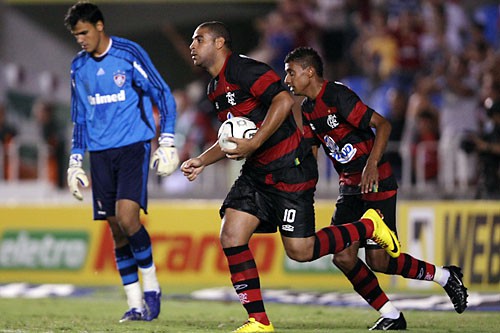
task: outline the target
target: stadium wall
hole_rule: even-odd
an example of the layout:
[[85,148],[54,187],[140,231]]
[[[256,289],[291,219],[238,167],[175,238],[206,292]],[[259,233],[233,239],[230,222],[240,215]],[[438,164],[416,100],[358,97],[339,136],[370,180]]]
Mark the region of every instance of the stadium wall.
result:
[[[120,283],[113,257],[113,242],[106,223],[92,221],[91,206],[84,205],[25,205],[0,207],[0,283],[18,282],[39,283],[71,283],[79,285],[115,285]],[[454,264],[464,268],[464,281],[471,291],[498,291],[500,286],[500,205],[496,202],[472,201],[444,202],[400,201],[398,208],[398,229],[403,251],[439,265]],[[143,221],[148,227],[154,246],[154,256],[161,284],[173,288],[177,287],[224,286],[230,285],[225,259],[218,243],[219,223],[218,210],[219,202],[186,200],[181,202],[154,202],[150,204],[148,215],[143,215]],[[251,246],[257,261],[263,285],[267,287],[306,289],[351,289],[346,278],[330,264],[330,256],[311,263],[304,264],[287,261],[278,234],[254,236]],[[408,289],[435,288],[437,284],[410,280],[378,274],[384,288]],[[328,225],[334,207],[330,201],[316,204],[317,228]]]

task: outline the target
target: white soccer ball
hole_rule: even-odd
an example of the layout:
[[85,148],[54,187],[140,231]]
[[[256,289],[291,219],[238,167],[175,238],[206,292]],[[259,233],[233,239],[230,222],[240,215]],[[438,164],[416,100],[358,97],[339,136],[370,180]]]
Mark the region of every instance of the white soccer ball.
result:
[[223,122],[218,131],[218,142],[221,148],[226,149],[234,149],[238,146],[235,143],[227,141],[227,137],[242,138],[251,139],[257,130],[256,124],[249,119],[244,117],[233,117]]

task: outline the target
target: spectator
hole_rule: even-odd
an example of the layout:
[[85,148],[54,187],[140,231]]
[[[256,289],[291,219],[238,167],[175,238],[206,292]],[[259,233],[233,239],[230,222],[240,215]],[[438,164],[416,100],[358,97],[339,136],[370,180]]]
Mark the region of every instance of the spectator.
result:
[[56,185],[58,189],[62,189],[66,187],[66,165],[67,161],[66,152],[66,139],[64,129],[59,123],[57,119],[55,105],[50,102],[40,99],[34,103],[32,112],[40,128],[43,141],[48,145],[49,151],[48,169],[49,171],[49,180]]
[[397,54],[397,67],[394,73],[393,78],[398,88],[406,91],[410,91],[416,75],[421,69],[421,59],[420,38],[422,34],[422,31],[418,17],[415,12],[403,11],[398,16],[396,28],[392,30],[392,35],[396,41],[398,53]]
[[[438,121],[436,114],[433,110],[424,109],[417,114],[416,123],[416,130],[414,142],[412,149],[413,173],[422,172],[423,176],[421,180],[436,180],[438,173],[438,160],[436,143],[439,141]],[[413,177],[418,177],[414,173]],[[423,162],[423,166],[419,164]]]
[[10,174],[10,170],[9,149],[12,143],[14,138],[17,134],[17,129],[7,121],[7,114],[5,104],[0,103],[0,140],[2,147],[2,155],[3,164],[2,168],[4,173],[0,177],[1,179],[8,180],[12,178],[12,175]]
[[346,58],[346,53],[348,40],[349,18],[347,0],[338,0],[334,1],[328,0],[313,0],[314,5],[309,12],[311,17],[308,19],[312,22],[315,22],[318,29],[318,41],[324,57],[325,63],[325,72],[327,77],[336,77],[340,78],[347,75],[348,68]]
[[390,34],[387,24],[387,14],[381,10],[376,10],[372,13],[370,30],[368,34],[368,38],[365,45],[366,49],[366,60],[365,67],[371,75],[375,78],[374,82],[385,81],[394,73],[397,65],[398,55],[398,49],[397,40],[394,36]]
[[490,122],[481,135],[472,135],[470,139],[463,141],[461,146],[467,153],[478,152],[478,181],[476,195],[476,199],[485,199],[496,200],[500,199],[500,101],[496,101],[491,105],[487,106],[487,114]]
[[440,112],[440,131],[441,135],[439,145],[440,181],[448,195],[456,193],[455,188],[457,184],[462,192],[466,191],[472,180],[475,172],[475,165],[474,156],[465,154],[459,147],[460,142],[468,132],[477,132],[479,128],[479,118],[477,112],[478,82],[472,78],[469,72],[467,59],[462,55],[456,55],[450,59],[442,88],[443,102]]
[[199,111],[193,102],[192,97],[187,90],[176,90],[173,93],[177,106],[177,111],[178,117],[176,127],[176,146],[179,147],[179,158],[182,160],[186,160],[191,156],[198,155],[207,148],[206,142],[215,142],[217,139],[217,134],[213,126],[212,126],[210,117],[205,113]]
[[249,55],[257,60],[268,63],[277,73],[282,73],[282,60],[287,53],[295,46],[296,41],[294,31],[289,26],[288,18],[285,17],[284,14],[278,11],[273,11],[266,16],[266,17],[256,20],[256,27],[260,34],[260,41],[258,47],[253,50]]
[[[389,107],[389,113],[387,118],[391,124],[392,129],[389,138],[389,143],[394,143],[399,145],[402,139],[406,119],[407,101],[408,99],[406,94],[401,90],[393,88],[388,91]],[[400,153],[388,146],[386,156],[393,168],[393,172],[398,180],[401,180],[402,162]]]

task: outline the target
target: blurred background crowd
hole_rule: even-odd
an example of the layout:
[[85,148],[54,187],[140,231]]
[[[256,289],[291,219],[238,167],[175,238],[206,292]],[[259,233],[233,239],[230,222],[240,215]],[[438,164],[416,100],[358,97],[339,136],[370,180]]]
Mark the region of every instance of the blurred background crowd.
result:
[[[107,31],[139,42],[148,52],[174,93],[177,103],[177,144],[182,160],[198,154],[215,141],[219,124],[205,96],[207,75],[192,65],[188,48],[194,28],[203,21],[216,19],[226,22],[233,31],[236,51],[270,64],[279,73],[283,73],[283,58],[296,46],[310,45],[320,52],[325,62],[325,78],[341,82],[352,88],[362,100],[389,120],[393,128],[387,151],[399,180],[402,197],[416,199],[500,199],[500,1],[420,0],[279,0],[274,1],[217,1],[207,4],[196,2],[177,3],[167,1],[138,6],[135,2],[120,3],[109,1],[98,2],[107,18]],[[4,26],[2,38],[0,88],[0,188],[14,188],[26,183],[33,188],[50,188],[53,193],[66,191],[65,177],[71,130],[69,115],[69,65],[77,49],[72,36],[63,28],[62,17],[71,3],[43,5],[34,1],[29,5],[0,4]],[[151,176],[151,192],[154,197],[217,197],[223,195],[238,169],[237,163],[230,162],[211,168],[197,184],[189,184],[179,172],[164,180]],[[320,160],[320,179],[317,197],[332,198],[336,197],[337,177],[324,160]]]

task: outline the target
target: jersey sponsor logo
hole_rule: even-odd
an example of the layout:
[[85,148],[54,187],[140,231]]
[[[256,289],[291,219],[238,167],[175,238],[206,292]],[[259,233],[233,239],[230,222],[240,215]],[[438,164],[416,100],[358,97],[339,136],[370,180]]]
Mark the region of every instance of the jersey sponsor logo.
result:
[[339,127],[339,123],[335,114],[329,114],[327,118],[327,123],[332,129],[337,127],[338,125]]
[[123,72],[119,71],[115,73],[114,72],[113,78],[116,85],[121,88],[125,83],[126,79],[126,75]]
[[327,147],[330,151],[329,155],[340,163],[345,164],[351,161],[355,155],[357,150],[351,143],[344,145],[344,147],[340,148],[333,139],[329,136],[325,134],[324,140]]
[[116,94],[112,94],[106,95],[95,94],[94,96],[90,95],[88,97],[89,104],[94,105],[108,104],[112,103],[121,102],[126,100],[126,97],[125,90],[120,90],[120,92]]

